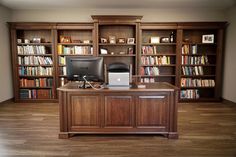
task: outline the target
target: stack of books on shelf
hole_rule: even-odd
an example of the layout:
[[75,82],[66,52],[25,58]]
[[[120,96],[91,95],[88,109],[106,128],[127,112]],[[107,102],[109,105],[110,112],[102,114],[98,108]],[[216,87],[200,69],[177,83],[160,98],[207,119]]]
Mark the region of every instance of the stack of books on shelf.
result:
[[199,64],[204,64],[202,65],[207,64],[208,64],[208,57],[203,55],[204,56],[182,56],[182,65],[187,64],[192,64],[190,65]]
[[186,66],[182,66],[182,74],[185,75],[191,76],[194,75],[204,75],[203,68],[202,66],[192,66],[194,67]]
[[42,78],[30,79],[26,79],[22,78],[21,80],[20,78],[20,87],[52,87],[53,85],[53,79],[51,78]]
[[23,66],[19,67],[19,75],[22,76],[26,75],[29,76],[52,76],[53,74],[53,68],[51,67],[40,67],[42,66],[36,67],[21,67]]
[[26,56],[24,57],[18,56],[18,61],[19,65],[52,65],[53,63],[52,59],[51,58],[51,57],[34,56]]
[[215,85],[215,81],[212,79],[199,79],[185,78],[181,78],[181,87],[214,87]]
[[182,46],[182,54],[197,54],[197,45],[192,45],[186,44]]
[[160,72],[158,67],[141,67],[140,70],[140,75],[143,75],[156,76],[160,75]]
[[170,58],[169,56],[165,56],[165,55],[160,57],[154,56],[156,57],[150,56],[142,56],[141,59],[142,65],[168,65],[172,64],[170,62]]
[[66,65],[66,58],[61,56],[59,56],[59,65]]
[[23,99],[50,99],[54,97],[51,89],[31,89],[33,90],[27,89],[20,89],[20,98]]
[[66,46],[58,45],[58,54],[61,55],[63,54],[68,55],[74,54],[75,55],[92,55],[93,53],[93,47],[89,46]]
[[28,55],[32,54],[30,55],[35,54],[47,54],[47,50],[46,50],[45,46],[32,46],[28,45],[26,46],[17,46],[17,51],[19,55]]
[[142,46],[142,54],[157,54],[157,46]]
[[64,67],[60,67],[60,75],[65,75],[63,76],[67,75],[67,71],[65,65]]
[[189,89],[185,90],[181,90],[180,95],[181,99],[199,99],[200,98],[199,91],[198,89]]

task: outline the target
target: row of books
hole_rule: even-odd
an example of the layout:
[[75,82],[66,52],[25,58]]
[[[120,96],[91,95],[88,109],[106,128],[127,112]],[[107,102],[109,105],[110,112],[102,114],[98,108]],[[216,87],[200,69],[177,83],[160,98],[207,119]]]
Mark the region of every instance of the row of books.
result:
[[51,67],[40,67],[42,66],[36,67],[21,67],[23,66],[19,67],[19,75],[24,76],[24,75],[33,76],[52,76],[53,74],[53,68]]
[[17,50],[18,54],[24,55],[37,54],[48,54],[50,52],[49,49],[44,46],[37,46],[27,45],[25,46],[17,46]]
[[49,99],[54,98],[53,92],[52,89],[20,89],[19,95],[20,93],[20,99]]
[[158,67],[141,67],[140,70],[140,75],[144,75],[155,76],[160,75],[160,72]]
[[155,81],[155,79],[153,78],[141,78],[140,81],[142,83],[154,83]]
[[182,66],[182,74],[185,75],[204,75],[203,68],[202,66]]
[[150,56],[143,56],[142,55],[141,60],[142,65],[167,65],[171,64],[170,57],[171,56],[163,56],[159,57],[155,56],[156,57]]
[[215,85],[215,80],[211,79],[199,79],[185,78],[181,78],[181,87],[214,87]]
[[73,54],[82,55],[86,55],[93,54],[93,47],[89,46],[66,46],[58,45],[58,53],[59,55],[66,54]]
[[142,46],[142,54],[157,54],[158,53],[157,50],[157,46]]
[[182,65],[185,64],[193,64],[191,65],[198,64],[208,64],[208,57],[203,55],[204,56],[197,56],[199,57],[195,56],[182,56]]
[[22,78],[21,80],[20,78],[20,87],[52,87],[53,85],[53,79],[51,78],[42,78],[30,79],[26,79]]
[[197,45],[192,45],[186,44],[182,46],[182,54],[197,54]]
[[59,65],[66,65],[66,57],[59,56],[58,61],[59,59]]
[[53,63],[52,58],[50,57],[34,56],[26,56],[24,57],[18,56],[18,61],[19,65],[52,65]]
[[60,75],[67,75],[67,71],[66,67],[60,67],[59,71]]
[[199,90],[197,89],[188,89],[186,90],[182,90],[180,91],[180,95],[181,99],[199,99],[200,97]]

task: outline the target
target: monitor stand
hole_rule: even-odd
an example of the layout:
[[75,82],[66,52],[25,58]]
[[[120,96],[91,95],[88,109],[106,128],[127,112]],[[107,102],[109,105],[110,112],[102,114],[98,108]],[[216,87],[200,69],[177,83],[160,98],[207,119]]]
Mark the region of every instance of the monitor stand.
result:
[[88,84],[87,84],[85,80],[84,79],[83,84],[79,85],[78,87],[83,89],[90,88],[92,87]]

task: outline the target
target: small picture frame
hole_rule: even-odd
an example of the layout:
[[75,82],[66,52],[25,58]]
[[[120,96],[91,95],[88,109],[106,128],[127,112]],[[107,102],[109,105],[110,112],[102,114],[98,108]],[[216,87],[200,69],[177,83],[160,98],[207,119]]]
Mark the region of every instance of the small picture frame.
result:
[[134,44],[135,42],[135,38],[128,38],[127,40],[127,44]]
[[86,44],[90,44],[92,42],[89,40],[83,40],[83,43]]
[[108,54],[108,50],[104,48],[101,48],[100,51],[101,54],[104,55]]
[[158,37],[151,37],[150,39],[150,43],[155,43],[153,44],[157,43],[160,43],[160,37],[156,36]]
[[109,43],[112,44],[116,44],[116,37],[114,36],[109,36]]
[[107,43],[107,39],[105,38],[101,38],[100,41],[101,39],[101,43]]
[[67,36],[60,36],[60,43],[71,43],[71,37]]
[[168,37],[162,37],[160,40],[161,43],[169,43],[170,42],[170,38]]
[[22,39],[17,39],[17,43],[19,44],[22,43]]
[[133,49],[134,48],[128,48],[128,54],[134,54]]
[[214,43],[214,34],[209,34],[207,35],[202,35],[202,43]]
[[35,43],[41,43],[41,38],[33,38],[32,42]]
[[119,38],[118,41],[118,43],[125,43],[125,38]]

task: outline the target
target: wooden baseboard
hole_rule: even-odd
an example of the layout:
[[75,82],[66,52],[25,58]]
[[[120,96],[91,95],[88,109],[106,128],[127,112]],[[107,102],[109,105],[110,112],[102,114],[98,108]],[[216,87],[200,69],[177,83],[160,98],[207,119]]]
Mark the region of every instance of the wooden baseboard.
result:
[[222,101],[222,103],[228,104],[232,104],[236,105],[236,103],[234,102],[223,98]]
[[11,99],[8,99],[4,101],[0,102],[0,106],[2,104],[9,103],[14,101],[14,98],[9,98]]

